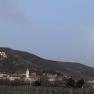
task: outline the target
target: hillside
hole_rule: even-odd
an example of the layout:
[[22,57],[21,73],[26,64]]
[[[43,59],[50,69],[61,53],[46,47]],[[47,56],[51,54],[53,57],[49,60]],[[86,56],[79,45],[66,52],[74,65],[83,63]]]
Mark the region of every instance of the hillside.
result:
[[94,79],[94,68],[88,67],[88,66],[77,63],[67,62],[63,62],[48,60],[41,58],[35,55],[31,54],[30,53],[21,51],[15,50],[8,48],[2,48],[4,47],[0,48],[0,71],[7,72],[22,72],[26,70],[28,68],[31,70],[29,71],[34,71],[41,72],[45,71],[54,72],[61,72],[66,75],[71,76],[71,75],[77,78],[78,77],[84,77],[86,79]]

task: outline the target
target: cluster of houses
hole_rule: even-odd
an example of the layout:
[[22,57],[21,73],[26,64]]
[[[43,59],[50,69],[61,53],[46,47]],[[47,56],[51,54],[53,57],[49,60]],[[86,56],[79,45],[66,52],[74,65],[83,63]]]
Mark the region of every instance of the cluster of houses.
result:
[[31,73],[30,75],[29,70],[28,68],[26,71],[26,73],[15,73],[11,74],[9,73],[2,73],[1,71],[0,75],[0,79],[6,80],[7,79],[11,81],[18,80],[30,81],[34,81],[38,79],[37,75],[35,74],[37,73]]
[[63,77],[61,76],[57,77],[59,76],[56,74],[51,74],[47,73],[46,75],[44,72],[42,76],[36,74],[36,72],[30,73],[28,68],[25,73],[16,73],[12,74],[4,73],[0,73],[0,79],[5,80],[7,79],[11,81],[17,80],[21,81],[21,80],[30,82],[30,83],[40,80],[46,80],[50,82],[54,82],[58,80],[58,81],[62,81]]
[[[61,83],[64,87],[64,80],[64,76],[59,76],[56,74],[44,73],[41,75],[39,75],[35,72],[31,73],[31,71],[30,73],[28,68],[24,73],[12,73],[14,74],[2,73],[1,71],[0,76],[0,81],[8,79],[6,80],[9,80],[11,82],[16,81],[14,80],[28,82],[30,84],[35,83],[33,82],[39,81],[46,82],[46,84],[51,83],[49,84],[54,83],[58,83],[60,85]],[[85,83],[84,87],[87,88],[94,88],[94,81],[93,80],[91,81],[87,81],[87,83]],[[69,78],[67,77],[65,77],[65,78]]]

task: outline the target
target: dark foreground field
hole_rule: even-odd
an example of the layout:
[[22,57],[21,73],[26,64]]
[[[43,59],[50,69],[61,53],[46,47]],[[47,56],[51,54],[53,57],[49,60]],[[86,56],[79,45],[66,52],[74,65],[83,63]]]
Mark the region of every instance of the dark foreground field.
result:
[[39,87],[25,86],[0,86],[0,94],[94,94],[94,90],[92,89],[73,89],[58,87]]

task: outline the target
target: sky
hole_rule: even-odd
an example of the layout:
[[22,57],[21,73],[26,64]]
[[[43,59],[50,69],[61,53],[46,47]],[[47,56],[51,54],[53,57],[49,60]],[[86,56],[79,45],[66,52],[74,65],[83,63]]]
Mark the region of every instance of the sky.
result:
[[3,47],[9,47],[13,49],[16,49],[29,52],[37,55],[44,58],[53,60],[62,61],[68,61],[77,62],[94,67],[94,18],[94,0],[0,0],[0,46]]

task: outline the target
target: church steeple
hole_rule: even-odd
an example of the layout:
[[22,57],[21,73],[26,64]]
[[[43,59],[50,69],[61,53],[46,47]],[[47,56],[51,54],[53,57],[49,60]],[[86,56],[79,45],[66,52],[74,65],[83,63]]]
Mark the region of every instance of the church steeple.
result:
[[29,69],[27,67],[26,74],[26,78],[28,81],[29,77]]

